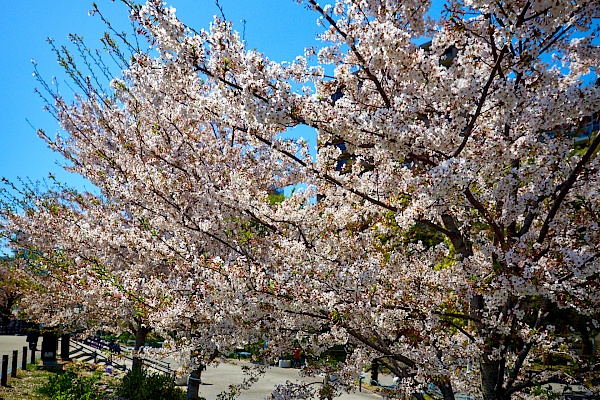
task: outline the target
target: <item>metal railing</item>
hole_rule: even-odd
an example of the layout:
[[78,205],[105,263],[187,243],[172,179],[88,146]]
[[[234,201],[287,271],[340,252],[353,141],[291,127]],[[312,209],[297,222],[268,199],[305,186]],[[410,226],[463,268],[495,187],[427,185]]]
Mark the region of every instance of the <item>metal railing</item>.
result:
[[[99,338],[89,337],[79,341],[72,341],[77,351],[85,353],[89,357],[93,357],[94,362],[102,361],[106,363],[110,363],[120,369],[125,370],[126,368],[125,364],[116,363],[113,359],[114,354],[116,353],[114,344]],[[168,375],[173,375],[174,371],[171,367],[169,362],[142,357],[138,357],[144,367],[149,368],[161,373]],[[133,356],[126,354],[119,354],[120,357],[133,363]],[[78,352],[73,351],[73,355]]]
[[127,368],[124,363],[120,363],[114,360],[113,353],[112,351],[103,352],[108,349],[104,346],[90,345],[91,341],[82,342],[71,340],[71,345],[69,353],[69,358],[82,359],[85,361],[93,361],[95,364],[100,362],[126,372]]
[[[5,387],[8,386],[8,377],[10,373],[11,378],[17,378],[17,371],[19,367],[23,370],[27,370],[28,356],[28,350],[27,346],[23,346],[21,351],[17,350],[12,350],[11,362],[9,366],[9,355],[2,355],[2,359],[0,375],[0,385]],[[35,349],[32,349],[30,355],[31,353],[31,358],[30,363],[35,364],[36,360]]]

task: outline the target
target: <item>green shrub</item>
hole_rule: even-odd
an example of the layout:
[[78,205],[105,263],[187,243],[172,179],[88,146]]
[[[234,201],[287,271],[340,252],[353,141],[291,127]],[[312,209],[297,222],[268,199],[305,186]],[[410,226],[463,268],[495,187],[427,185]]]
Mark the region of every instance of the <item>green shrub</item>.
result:
[[40,392],[51,397],[52,400],[101,400],[103,397],[103,393],[99,393],[95,385],[99,379],[97,375],[89,377],[80,376],[72,371],[67,371],[63,373],[51,376],[47,384],[40,388]]
[[28,364],[27,363],[26,370],[29,371],[36,371],[38,370],[38,366],[35,364],[30,364],[32,363]]
[[185,395],[184,391],[176,387],[172,377],[159,374],[153,374],[141,369],[136,369],[129,372],[125,375],[116,391],[116,395],[132,400],[185,400]]

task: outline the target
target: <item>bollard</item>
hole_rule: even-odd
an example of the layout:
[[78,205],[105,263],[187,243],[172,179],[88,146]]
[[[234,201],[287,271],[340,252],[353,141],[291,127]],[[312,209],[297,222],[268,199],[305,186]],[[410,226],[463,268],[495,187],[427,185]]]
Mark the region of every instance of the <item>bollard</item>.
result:
[[42,347],[41,352],[41,358],[44,366],[57,366],[57,358],[58,338],[55,332],[51,331],[46,331],[43,335]]
[[70,335],[68,334],[63,334],[61,337],[61,359],[65,361],[69,361],[70,359],[69,353],[70,349]]
[[18,356],[18,352],[17,350],[13,350],[12,357],[11,376],[12,378],[16,378],[17,376]]
[[21,366],[23,371],[25,371],[27,366],[27,346],[23,346],[22,360],[22,364]]
[[35,355],[36,349],[35,351],[35,347],[31,349],[31,355],[30,362],[32,365],[36,365]]
[[7,385],[7,380],[8,360],[8,355],[3,355],[2,358],[2,367],[0,381],[0,385],[6,387]]

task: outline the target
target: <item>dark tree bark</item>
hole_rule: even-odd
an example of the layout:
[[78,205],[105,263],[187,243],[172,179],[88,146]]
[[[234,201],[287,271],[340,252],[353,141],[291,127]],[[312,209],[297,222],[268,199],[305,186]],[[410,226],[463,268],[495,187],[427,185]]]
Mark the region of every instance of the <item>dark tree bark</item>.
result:
[[146,343],[147,336],[151,331],[151,329],[140,324],[135,331],[135,342],[133,356],[132,365],[132,369],[138,369],[142,367],[142,362],[139,356],[138,352],[141,347]]
[[187,391],[186,400],[195,400],[199,399],[201,380],[201,374],[203,369],[202,365],[197,368],[193,370],[188,379]]
[[376,359],[374,359],[371,366],[371,376],[370,383],[374,381],[378,382],[379,380],[378,376],[379,368],[379,361]]

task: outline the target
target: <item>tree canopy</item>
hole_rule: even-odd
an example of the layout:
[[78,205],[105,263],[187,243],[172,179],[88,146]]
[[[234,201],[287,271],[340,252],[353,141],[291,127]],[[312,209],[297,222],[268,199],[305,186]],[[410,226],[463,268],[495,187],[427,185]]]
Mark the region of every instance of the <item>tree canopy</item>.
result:
[[[571,372],[582,377],[592,359],[576,355],[570,341],[587,339],[598,328],[600,252],[599,136],[592,126],[600,110],[600,88],[595,82],[600,50],[596,42],[600,6],[597,1],[541,0],[449,1],[440,20],[428,17],[430,2],[338,0],[325,6],[313,0],[297,1],[314,11],[324,27],[320,49],[310,49],[290,63],[276,63],[257,50],[249,49],[229,22],[216,16],[209,30],[197,31],[183,24],[163,1],[149,0],[144,6],[131,6],[131,18],[149,46],[142,48],[121,35],[121,44],[107,36],[105,43],[123,70],[105,90],[95,78],[80,71],[68,52],[58,52],[79,93],[72,103],[47,86],[53,100],[48,104],[66,134],[55,138],[40,132],[51,147],[73,162],[69,169],[83,175],[99,188],[100,195],[58,191],[53,202],[36,198],[19,209],[5,209],[4,231],[16,233],[15,246],[35,249],[53,270],[57,253],[65,259],[64,277],[87,280],[101,272],[96,294],[125,298],[158,330],[177,332],[173,345],[190,350],[195,364],[243,343],[269,342],[260,356],[272,360],[299,345],[309,361],[305,372],[335,374],[341,379],[322,389],[291,384],[277,388],[274,398],[325,397],[357,379],[364,366],[376,359],[400,378],[395,394],[412,393],[418,397],[433,382],[446,400],[464,392],[486,399],[504,399],[541,385],[560,373],[542,366],[541,356],[559,350],[572,353],[579,365]],[[306,141],[282,138],[287,129],[302,125],[315,128],[320,145],[316,159],[311,158]],[[319,356],[335,346],[345,347],[345,361],[331,364]],[[273,194],[274,188],[303,186],[285,198]]]

